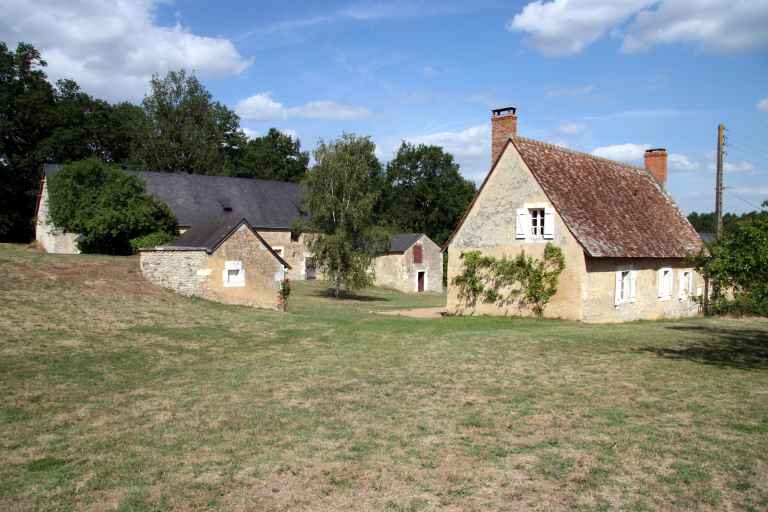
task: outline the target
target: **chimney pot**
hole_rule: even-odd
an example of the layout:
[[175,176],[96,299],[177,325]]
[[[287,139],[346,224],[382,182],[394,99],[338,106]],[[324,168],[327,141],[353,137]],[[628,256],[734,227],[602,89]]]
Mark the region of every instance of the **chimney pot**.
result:
[[492,142],[491,146],[492,154],[492,165],[496,162],[510,137],[516,136],[517,132],[517,122],[516,107],[509,106],[492,110],[491,120],[492,128]]
[[645,167],[665,189],[668,175],[667,161],[668,155],[666,149],[662,148],[655,148],[646,150],[644,159]]

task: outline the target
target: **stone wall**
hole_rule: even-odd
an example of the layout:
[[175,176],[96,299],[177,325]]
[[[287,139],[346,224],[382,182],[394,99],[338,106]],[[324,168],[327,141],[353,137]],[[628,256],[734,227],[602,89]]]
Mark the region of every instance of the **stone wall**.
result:
[[291,267],[288,271],[288,277],[292,280],[306,280],[306,259],[310,253],[307,247],[307,236],[302,234],[297,241],[291,241],[291,231],[281,230],[259,230],[259,233],[269,245],[276,249],[282,249],[282,257]]
[[74,233],[67,233],[55,227],[50,223],[48,218],[49,210],[49,203],[47,186],[45,180],[43,180],[40,202],[38,208],[35,230],[36,232],[36,240],[45,251],[50,253],[69,254],[79,254],[78,241],[78,235]]
[[207,254],[204,250],[194,251],[172,250],[142,250],[140,254],[140,266],[143,276],[149,281],[164,288],[168,288],[187,296],[203,296],[204,285],[210,273],[206,269]]
[[417,281],[419,272],[425,272],[425,286],[424,291],[439,293],[443,292],[443,269],[441,249],[429,237],[423,236],[413,245],[422,244],[422,264],[414,264],[413,259],[413,246],[401,254],[396,253],[379,256],[375,261],[375,281],[377,286],[387,287],[407,293],[417,292]]
[[[516,239],[516,209],[527,204],[551,206],[545,194],[511,144],[499,160],[496,167],[448,248],[448,292],[447,307],[450,312],[465,314],[471,313],[459,299],[457,287],[451,284],[454,277],[462,272],[463,264],[460,257],[462,253],[476,250],[493,257],[512,257],[522,252],[540,259],[548,241],[562,249],[565,258],[566,266],[559,279],[558,291],[545,309],[545,316],[555,318],[582,319],[581,293],[586,272],[583,249],[571,234],[559,215],[555,213],[554,239],[530,241]],[[473,313],[493,315],[519,315],[529,316],[534,313],[528,308],[522,308],[518,305],[500,307],[495,304],[478,304]]]
[[[146,279],[158,285],[188,296],[199,296],[213,301],[274,309],[278,303],[279,284],[285,274],[282,264],[247,227],[243,225],[217,248],[216,252],[209,254],[203,250],[198,251],[154,249],[140,251],[140,260],[141,270]],[[240,261],[245,277],[244,286],[225,286],[226,261]]]
[[[583,307],[584,311],[583,320],[589,322],[620,322],[644,319],[649,320],[671,318],[681,318],[695,316],[701,314],[701,307],[694,297],[684,297],[681,301],[679,291],[679,274],[684,271],[693,271],[693,285],[694,295],[703,294],[704,284],[703,278],[681,259],[648,259],[586,258],[587,269]],[[632,270],[636,272],[636,294],[634,302],[624,302],[615,306],[616,271]],[[672,268],[672,292],[669,298],[659,298],[659,268]]]

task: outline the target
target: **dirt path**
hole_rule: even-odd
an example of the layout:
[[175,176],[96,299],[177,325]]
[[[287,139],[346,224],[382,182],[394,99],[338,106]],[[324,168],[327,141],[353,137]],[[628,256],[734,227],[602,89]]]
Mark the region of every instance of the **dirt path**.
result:
[[428,319],[441,318],[446,311],[445,307],[437,307],[433,308],[420,308],[404,309],[388,311],[380,311],[379,314],[397,316],[402,316],[414,318],[421,318]]

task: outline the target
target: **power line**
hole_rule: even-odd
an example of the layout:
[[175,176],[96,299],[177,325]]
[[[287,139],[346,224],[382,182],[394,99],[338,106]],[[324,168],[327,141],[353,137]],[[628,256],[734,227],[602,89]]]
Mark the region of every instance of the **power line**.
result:
[[730,188],[731,187],[725,187],[725,189],[729,194],[730,195],[753,207],[759,209],[757,210],[762,210],[765,209],[761,206],[754,203],[753,202],[746,199],[733,192]]

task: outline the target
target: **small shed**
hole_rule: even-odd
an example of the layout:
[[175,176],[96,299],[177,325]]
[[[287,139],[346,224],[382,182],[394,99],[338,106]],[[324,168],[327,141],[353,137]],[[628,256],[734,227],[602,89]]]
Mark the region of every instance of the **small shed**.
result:
[[441,249],[426,235],[422,233],[403,233],[390,236],[389,252],[376,258],[375,263],[375,281],[377,286],[392,288],[407,293],[434,292],[439,293],[443,292],[443,259]]
[[215,223],[199,224],[186,231],[182,236],[170,244],[140,251],[140,263],[142,274],[149,281],[187,296],[198,296],[219,302],[277,309],[280,305],[280,287],[290,266],[262,237],[244,217],[236,220],[226,218]]

